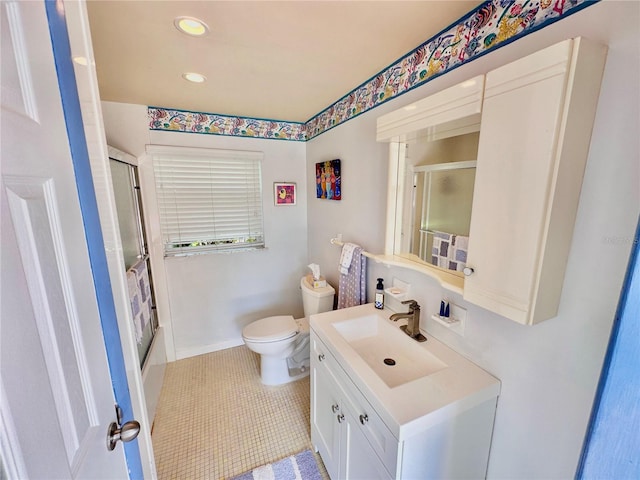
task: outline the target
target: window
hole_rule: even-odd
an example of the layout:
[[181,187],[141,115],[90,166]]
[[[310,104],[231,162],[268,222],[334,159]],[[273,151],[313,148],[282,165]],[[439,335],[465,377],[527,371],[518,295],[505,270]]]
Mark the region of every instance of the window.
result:
[[258,152],[172,147],[149,147],[147,151],[153,158],[159,214],[164,246],[165,255],[175,255],[215,251],[264,247],[261,169],[263,154]]

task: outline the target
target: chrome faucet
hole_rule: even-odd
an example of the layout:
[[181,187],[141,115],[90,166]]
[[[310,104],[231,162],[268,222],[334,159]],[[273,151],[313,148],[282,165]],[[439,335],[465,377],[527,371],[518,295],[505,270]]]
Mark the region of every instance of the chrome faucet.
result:
[[414,300],[402,301],[402,304],[408,304],[409,311],[406,313],[395,313],[390,316],[390,320],[397,321],[404,318],[408,318],[408,324],[400,327],[407,335],[419,342],[423,342],[428,339],[420,333],[420,305]]

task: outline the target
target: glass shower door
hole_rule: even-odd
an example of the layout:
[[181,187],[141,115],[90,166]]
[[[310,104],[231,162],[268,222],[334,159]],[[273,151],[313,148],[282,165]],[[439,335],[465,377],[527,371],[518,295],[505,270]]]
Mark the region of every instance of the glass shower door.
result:
[[149,279],[151,310],[150,320],[136,334],[137,346],[141,369],[144,364],[148,352],[151,346],[154,334],[157,329],[157,321],[151,271],[146,240],[140,194],[138,175],[136,166],[111,158],[110,163],[115,200],[124,258],[125,266],[128,276],[132,274],[132,270],[139,271],[143,270],[141,263],[144,262]]

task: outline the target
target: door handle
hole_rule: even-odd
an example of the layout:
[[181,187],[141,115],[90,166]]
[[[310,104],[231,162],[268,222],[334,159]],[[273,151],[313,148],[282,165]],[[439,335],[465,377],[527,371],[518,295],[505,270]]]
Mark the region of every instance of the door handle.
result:
[[111,423],[108,428],[107,437],[107,448],[110,452],[114,450],[118,441],[129,442],[137,438],[141,427],[139,422],[134,420],[125,423],[121,426],[122,418],[122,409],[116,404],[116,411],[117,421]]

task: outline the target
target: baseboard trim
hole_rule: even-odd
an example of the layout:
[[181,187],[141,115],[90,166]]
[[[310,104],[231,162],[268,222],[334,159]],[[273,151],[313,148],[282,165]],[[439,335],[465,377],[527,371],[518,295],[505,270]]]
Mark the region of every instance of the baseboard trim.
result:
[[242,338],[240,338],[214,344],[205,345],[196,347],[176,348],[176,360],[179,360],[188,358],[217,351],[239,346],[244,344]]

